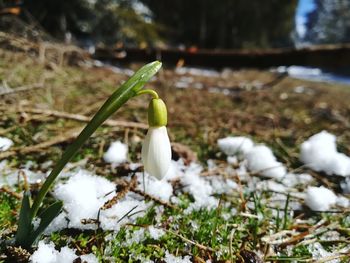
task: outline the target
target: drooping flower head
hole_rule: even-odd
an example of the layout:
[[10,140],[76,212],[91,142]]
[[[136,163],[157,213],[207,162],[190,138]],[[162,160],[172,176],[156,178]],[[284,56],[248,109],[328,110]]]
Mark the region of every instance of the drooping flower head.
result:
[[153,98],[149,104],[148,113],[148,122],[150,126],[142,146],[142,162],[143,162],[145,171],[151,175],[159,179],[163,178],[167,172],[169,168],[171,160],[171,147],[166,127],[167,123],[167,111],[165,103],[161,99],[157,98]]

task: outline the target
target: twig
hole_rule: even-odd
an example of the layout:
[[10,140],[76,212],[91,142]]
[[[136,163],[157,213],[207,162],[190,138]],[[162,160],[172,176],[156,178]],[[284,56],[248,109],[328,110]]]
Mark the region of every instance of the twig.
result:
[[316,261],[314,261],[314,263],[318,263],[329,262],[332,260],[337,259],[348,256],[350,256],[349,254],[337,254],[339,255],[334,255],[328,256]]
[[[69,119],[82,122],[88,122],[92,119],[91,118],[87,116],[79,114],[75,114],[59,111],[43,109],[35,108],[31,109],[31,108],[19,108],[15,110],[18,112],[23,112],[39,114],[61,118]],[[147,129],[148,125],[141,123],[127,121],[113,120],[107,120],[102,124],[104,125],[114,127],[116,126],[132,128]]]
[[119,185],[121,188],[115,196],[111,199],[104,203],[104,204],[101,208],[101,210],[105,210],[110,208],[126,195],[130,190],[131,189],[136,187],[137,181],[137,177],[135,176],[133,176],[130,182]]
[[6,193],[7,194],[19,200],[20,200],[22,199],[22,195],[11,190],[5,186],[4,186],[0,188],[0,192]]
[[205,245],[200,244],[185,237],[177,233],[170,230],[164,229],[163,230],[180,238],[186,242],[191,244],[197,247],[202,250],[204,250],[212,252],[216,252],[217,251],[213,249],[213,248],[205,246]]
[[37,84],[28,85],[19,87],[12,89],[6,91],[0,92],[0,97],[3,96],[4,96],[17,93],[24,92],[32,91],[32,90],[44,88],[44,87],[43,83],[35,83]]
[[138,206],[137,204],[136,206],[135,206],[124,215],[117,221],[117,223],[121,222],[123,219],[129,216],[131,212],[135,210]]
[[229,251],[231,262],[235,262],[233,260],[233,239],[236,229],[232,229],[232,230],[229,237]]

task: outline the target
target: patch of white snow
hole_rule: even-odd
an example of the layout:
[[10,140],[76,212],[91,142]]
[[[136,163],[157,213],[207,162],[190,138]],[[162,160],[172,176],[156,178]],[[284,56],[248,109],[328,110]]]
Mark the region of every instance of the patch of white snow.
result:
[[320,187],[313,187],[311,186],[307,188],[305,200],[306,205],[311,209],[315,211],[325,211],[329,210],[331,206],[336,204],[337,200],[337,196],[330,190],[322,186]]
[[288,173],[284,165],[276,160],[276,158],[268,147],[264,145],[257,145],[250,150],[245,156],[247,160],[248,164],[248,168],[251,172],[258,173],[266,177],[272,178],[281,179]]
[[248,152],[252,149],[254,144],[252,140],[246,137],[240,136],[236,136],[238,137],[229,137],[223,138],[218,140],[218,145],[221,151],[225,153],[226,155],[231,156],[242,153],[244,154]]
[[103,156],[104,161],[108,163],[116,164],[117,165],[127,161],[128,150],[128,146],[125,144],[119,141],[114,141],[116,142],[112,142],[110,146]]
[[9,149],[13,144],[13,141],[5,137],[0,137],[0,151],[5,151]]
[[301,148],[300,160],[308,167],[316,171],[322,171],[329,175],[335,174],[343,176],[350,176],[350,158],[344,154],[337,151],[336,146],[336,138],[333,134],[323,131],[319,133],[312,136],[306,141],[302,143]]

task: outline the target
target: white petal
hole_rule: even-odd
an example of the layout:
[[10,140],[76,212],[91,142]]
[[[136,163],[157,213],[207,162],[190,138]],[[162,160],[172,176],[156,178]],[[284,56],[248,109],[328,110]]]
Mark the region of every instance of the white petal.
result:
[[141,154],[142,161],[145,170],[148,170],[148,159],[149,145],[150,139],[151,129],[149,129],[143,142]]
[[150,174],[161,180],[164,177],[170,166],[171,158],[171,148],[169,139],[165,125],[162,127],[151,127],[148,132],[146,136],[142,151],[142,157],[144,165],[145,170]]

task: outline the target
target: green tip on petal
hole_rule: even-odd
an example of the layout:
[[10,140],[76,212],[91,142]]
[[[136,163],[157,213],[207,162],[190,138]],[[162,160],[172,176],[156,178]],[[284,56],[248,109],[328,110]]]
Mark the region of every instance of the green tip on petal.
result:
[[167,124],[167,109],[165,104],[163,100],[159,99],[152,99],[149,105],[148,112],[148,122],[150,127],[157,127],[166,126]]

